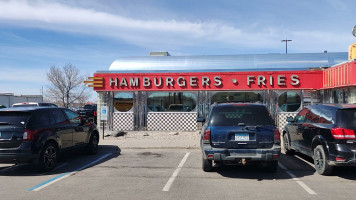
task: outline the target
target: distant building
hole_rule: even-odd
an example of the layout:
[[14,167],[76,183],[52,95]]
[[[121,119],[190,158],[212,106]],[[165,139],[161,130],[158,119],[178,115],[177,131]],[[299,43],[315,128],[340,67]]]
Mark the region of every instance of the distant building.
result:
[[31,102],[39,102],[37,103],[43,102],[43,95],[15,95],[12,93],[0,93],[0,105],[3,105],[7,107],[11,107],[14,103]]

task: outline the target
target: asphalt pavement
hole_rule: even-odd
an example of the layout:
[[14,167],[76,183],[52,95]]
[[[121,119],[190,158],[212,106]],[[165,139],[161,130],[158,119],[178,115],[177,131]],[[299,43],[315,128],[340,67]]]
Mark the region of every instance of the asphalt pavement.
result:
[[170,131],[105,131],[104,134],[104,138],[101,132],[101,136],[99,145],[114,145],[120,147],[120,149],[200,149],[200,136],[199,131],[192,132]]

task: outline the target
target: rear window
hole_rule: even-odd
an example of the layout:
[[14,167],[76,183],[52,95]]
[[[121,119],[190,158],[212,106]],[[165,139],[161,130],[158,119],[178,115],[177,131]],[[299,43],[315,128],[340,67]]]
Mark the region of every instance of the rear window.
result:
[[25,126],[27,122],[30,117],[31,113],[27,112],[0,112],[0,126],[3,125],[13,125],[23,127]]
[[343,128],[352,129],[356,129],[356,111],[355,109],[351,109],[349,110],[339,110],[337,114],[338,114],[337,121],[338,126]]
[[236,126],[240,123],[244,123],[246,126],[269,125],[274,125],[273,121],[270,116],[266,108],[262,106],[223,106],[219,107],[215,107],[212,111],[211,118],[210,122],[211,126]]
[[31,107],[38,106],[38,104],[18,104],[16,105],[11,106],[13,107]]
[[96,108],[92,105],[86,105],[85,104],[84,109],[94,109]]
[[39,106],[43,106],[54,107],[59,107],[57,105],[49,103],[39,103]]

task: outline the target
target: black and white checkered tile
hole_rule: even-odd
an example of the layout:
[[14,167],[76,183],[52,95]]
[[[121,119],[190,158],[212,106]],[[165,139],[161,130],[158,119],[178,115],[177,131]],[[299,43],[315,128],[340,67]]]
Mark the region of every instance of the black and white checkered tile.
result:
[[132,112],[126,112],[124,113],[114,113],[113,116],[113,130],[126,130],[130,131],[134,130],[134,113]]
[[299,113],[295,112],[282,112],[278,114],[278,120],[277,125],[279,129],[280,133],[282,133],[285,125],[289,122],[287,122],[287,117],[294,117]]
[[225,114],[225,117],[228,119],[232,119],[241,118],[243,115],[243,113],[227,113],[229,114]]
[[182,113],[174,112],[176,113],[170,112],[161,112],[157,113],[148,113],[147,120],[147,129],[150,131],[163,130],[182,131],[196,131],[197,129],[197,113]]

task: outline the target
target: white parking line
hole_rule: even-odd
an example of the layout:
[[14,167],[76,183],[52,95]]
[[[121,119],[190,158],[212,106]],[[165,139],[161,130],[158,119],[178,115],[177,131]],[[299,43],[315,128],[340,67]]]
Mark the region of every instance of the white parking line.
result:
[[185,155],[176,169],[169,180],[168,181],[164,187],[162,191],[169,191],[170,188],[175,179],[178,175],[178,174],[185,163],[190,153],[191,152],[186,153]]
[[315,169],[315,166],[308,161],[304,159],[297,155],[294,155],[294,156],[303,161],[307,164],[311,166],[311,167]]
[[94,164],[107,157],[111,155],[113,153],[108,153],[104,155],[90,163],[77,169],[73,171],[61,174],[40,184],[34,187],[29,189],[28,191],[38,191],[50,185],[74,174],[81,170],[86,168]]
[[317,193],[315,192],[310,188],[303,182],[298,178],[283,165],[284,164],[279,163],[280,168],[281,168],[294,180],[305,190],[310,194],[313,195],[317,195]]

